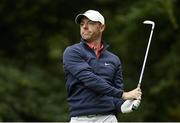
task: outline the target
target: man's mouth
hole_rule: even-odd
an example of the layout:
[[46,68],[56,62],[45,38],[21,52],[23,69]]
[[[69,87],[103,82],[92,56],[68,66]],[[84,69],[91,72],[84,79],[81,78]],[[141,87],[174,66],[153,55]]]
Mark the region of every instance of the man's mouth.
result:
[[84,35],[88,35],[90,33],[88,32],[83,32]]

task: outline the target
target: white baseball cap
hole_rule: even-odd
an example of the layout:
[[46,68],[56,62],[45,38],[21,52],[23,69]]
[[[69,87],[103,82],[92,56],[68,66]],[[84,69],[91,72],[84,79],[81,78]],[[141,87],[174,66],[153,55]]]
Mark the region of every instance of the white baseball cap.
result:
[[75,22],[78,24],[80,24],[81,20],[84,16],[88,18],[88,19],[92,21],[99,22],[104,25],[105,23],[105,19],[104,18],[98,11],[94,10],[89,10],[87,11],[82,14],[78,14],[75,19]]

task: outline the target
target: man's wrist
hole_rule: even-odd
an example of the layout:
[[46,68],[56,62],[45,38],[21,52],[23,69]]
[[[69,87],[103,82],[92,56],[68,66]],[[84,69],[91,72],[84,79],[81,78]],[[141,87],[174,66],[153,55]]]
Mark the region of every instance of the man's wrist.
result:
[[122,99],[125,100],[127,99],[127,92],[123,92],[122,95]]

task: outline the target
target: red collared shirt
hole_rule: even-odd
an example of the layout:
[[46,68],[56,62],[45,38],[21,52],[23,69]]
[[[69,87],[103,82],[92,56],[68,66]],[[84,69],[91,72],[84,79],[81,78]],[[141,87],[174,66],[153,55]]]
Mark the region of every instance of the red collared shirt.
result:
[[89,43],[87,43],[88,46],[95,51],[96,57],[99,58],[103,48],[104,48],[103,44],[101,42],[100,46],[97,46],[93,44]]

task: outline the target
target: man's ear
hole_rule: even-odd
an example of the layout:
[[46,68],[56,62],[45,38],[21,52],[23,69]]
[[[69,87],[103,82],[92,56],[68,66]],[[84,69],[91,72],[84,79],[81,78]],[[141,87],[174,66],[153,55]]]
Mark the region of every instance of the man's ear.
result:
[[105,29],[105,23],[104,26],[102,23],[101,26],[101,31],[102,33]]

